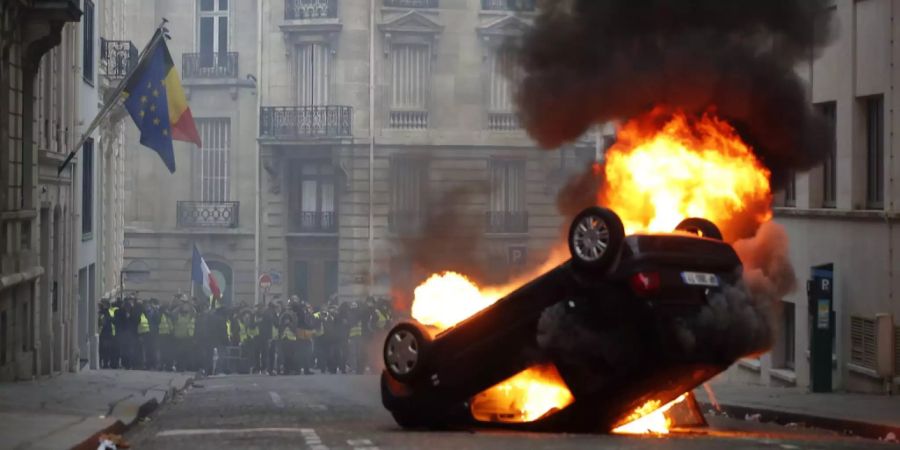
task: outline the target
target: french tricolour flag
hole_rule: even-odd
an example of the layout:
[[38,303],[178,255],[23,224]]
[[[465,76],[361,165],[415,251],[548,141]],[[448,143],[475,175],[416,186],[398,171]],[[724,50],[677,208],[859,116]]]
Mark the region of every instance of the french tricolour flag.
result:
[[192,281],[203,286],[205,292],[210,293],[216,298],[221,297],[221,291],[206,262],[195,243],[193,247],[192,270]]

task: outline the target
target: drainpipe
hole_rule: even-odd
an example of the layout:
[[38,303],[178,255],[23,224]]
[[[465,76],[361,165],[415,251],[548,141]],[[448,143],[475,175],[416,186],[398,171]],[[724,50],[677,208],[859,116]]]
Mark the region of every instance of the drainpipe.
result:
[[374,282],[374,237],[373,233],[374,209],[374,151],[375,143],[374,130],[375,122],[374,118],[375,80],[375,0],[370,0],[370,23],[369,70],[369,171],[368,178],[369,186],[368,213],[369,211],[368,224],[368,251],[369,255],[368,270],[368,294],[371,296]]
[[256,109],[254,113],[256,118],[255,143],[256,148],[254,161],[255,175],[255,203],[254,276],[255,304],[260,304],[260,288],[257,279],[260,275],[261,265],[261,237],[263,221],[261,211],[262,196],[260,171],[261,149],[259,141],[261,123],[259,118],[262,102],[262,94],[261,85],[262,81],[263,35],[262,28],[263,22],[264,0],[258,0],[257,5],[257,34],[256,77]]

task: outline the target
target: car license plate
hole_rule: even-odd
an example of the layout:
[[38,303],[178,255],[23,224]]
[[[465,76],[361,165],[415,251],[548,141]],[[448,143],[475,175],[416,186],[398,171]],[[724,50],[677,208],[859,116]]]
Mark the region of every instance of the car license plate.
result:
[[717,287],[719,283],[718,277],[714,274],[697,272],[682,272],[681,276],[684,282],[689,285]]

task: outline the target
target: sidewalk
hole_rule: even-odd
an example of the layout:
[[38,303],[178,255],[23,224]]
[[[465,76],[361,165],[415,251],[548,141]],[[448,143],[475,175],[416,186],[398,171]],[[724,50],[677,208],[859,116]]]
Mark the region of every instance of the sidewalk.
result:
[[[804,389],[771,387],[756,385],[744,385],[712,381],[710,385],[723,412],[734,418],[743,418],[759,414],[753,419],[765,422],[775,422],[780,424],[799,423],[840,432],[874,439],[883,438],[892,432],[900,440],[900,396],[841,393],[809,393]],[[706,411],[713,407],[702,385],[693,392]]]
[[120,432],[191,383],[194,374],[182,373],[112,370],[65,374],[44,380],[0,384],[0,436],[3,436],[0,449],[59,449],[76,447],[83,444],[85,448],[96,448],[96,436],[103,432]]

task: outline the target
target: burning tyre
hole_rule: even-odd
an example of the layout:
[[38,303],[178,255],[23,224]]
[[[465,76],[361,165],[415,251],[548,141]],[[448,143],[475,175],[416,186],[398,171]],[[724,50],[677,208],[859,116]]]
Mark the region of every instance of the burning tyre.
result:
[[570,259],[445,329],[429,329],[416,322],[401,323],[389,332],[384,347],[385,370],[382,376],[382,402],[402,427],[429,427],[477,424],[481,425],[574,431],[610,431],[638,407],[649,402],[669,403],[721,371],[752,349],[728,347],[736,330],[709,322],[708,317],[737,315],[731,302],[745,293],[740,281],[741,263],[731,246],[722,241],[718,228],[708,220],[688,219],[678,226],[679,233],[625,235],[621,219],[610,209],[594,207],[582,211],[573,221],[567,234]]

